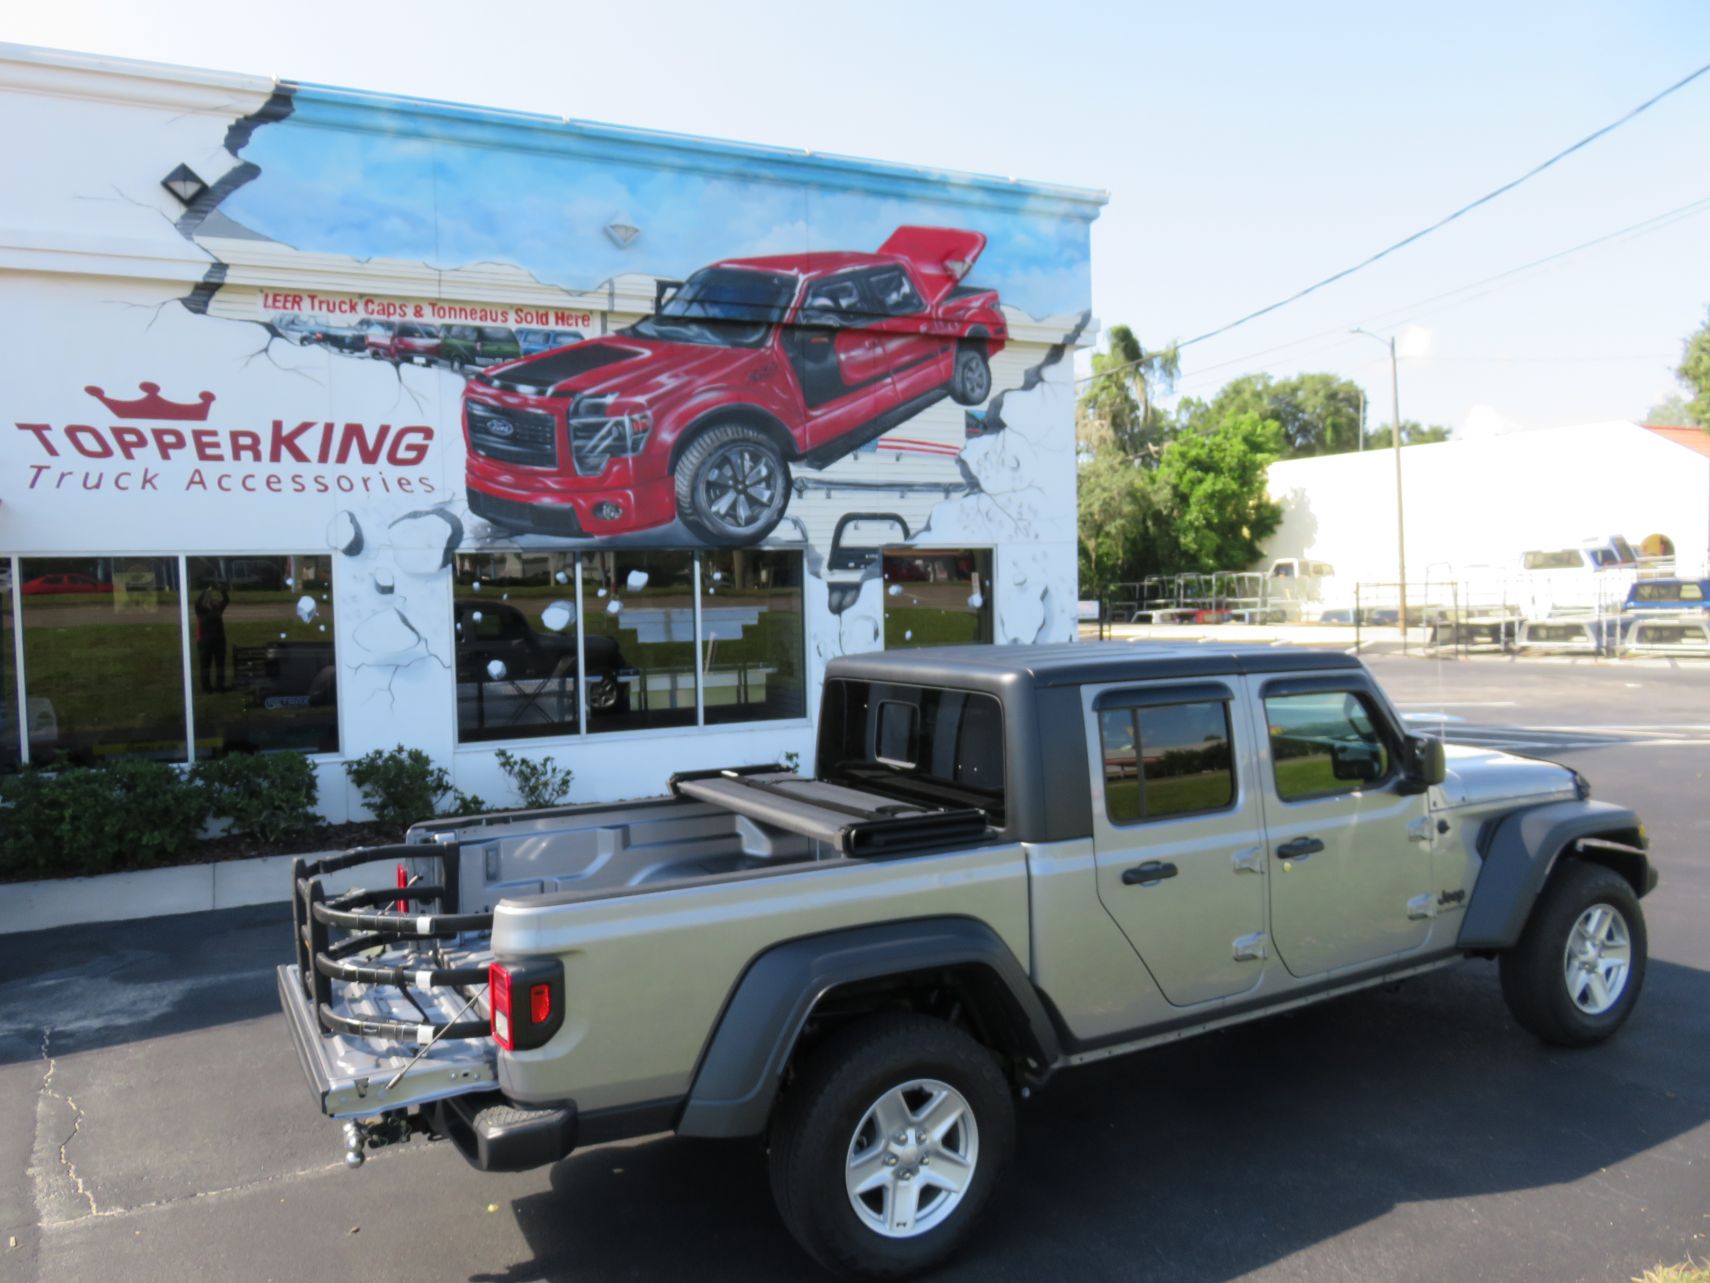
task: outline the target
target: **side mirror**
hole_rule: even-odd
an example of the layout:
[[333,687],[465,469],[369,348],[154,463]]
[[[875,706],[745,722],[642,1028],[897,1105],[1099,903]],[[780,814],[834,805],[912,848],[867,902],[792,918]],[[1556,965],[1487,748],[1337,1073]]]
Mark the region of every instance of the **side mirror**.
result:
[[1429,787],[1442,784],[1446,776],[1446,762],[1444,746],[1442,740],[1430,737],[1413,736],[1408,741],[1411,760],[1403,778],[1404,789],[1408,792],[1422,792]]

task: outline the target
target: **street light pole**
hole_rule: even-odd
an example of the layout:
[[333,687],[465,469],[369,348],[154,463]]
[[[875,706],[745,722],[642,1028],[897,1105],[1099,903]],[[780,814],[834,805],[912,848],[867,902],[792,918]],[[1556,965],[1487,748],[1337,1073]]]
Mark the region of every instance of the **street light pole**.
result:
[[1405,638],[1408,626],[1406,582],[1405,532],[1403,497],[1397,356],[1394,335],[1387,339],[1355,326],[1349,333],[1365,335],[1388,347],[1392,378],[1392,443],[1394,459],[1397,513],[1399,626]]

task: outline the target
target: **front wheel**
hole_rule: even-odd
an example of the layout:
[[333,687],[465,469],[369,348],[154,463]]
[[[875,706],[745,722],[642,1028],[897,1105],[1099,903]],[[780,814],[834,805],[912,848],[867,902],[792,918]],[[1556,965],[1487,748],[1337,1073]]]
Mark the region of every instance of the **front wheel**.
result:
[[988,360],[984,351],[978,345],[968,344],[958,349],[949,387],[951,397],[957,403],[966,406],[975,406],[983,403],[990,394],[992,382]]
[[897,1014],[863,1018],[827,1039],[809,1058],[777,1111],[770,1144],[771,1184],[778,1208],[793,1237],[824,1267],[843,1276],[890,1279],[915,1274],[945,1260],[965,1241],[1009,1164],[1015,1137],[1014,1106],[1008,1083],[992,1053],[955,1027],[925,1016]]
[[1542,891],[1518,943],[1500,959],[1502,994],[1516,1022],[1542,1040],[1561,1046],[1586,1046],[1610,1037],[1629,1017],[1644,981],[1648,949],[1646,926],[1637,897],[1624,876],[1600,866],[1566,858]]
[[711,546],[740,547],[758,543],[779,523],[789,500],[790,470],[778,446],[761,431],[741,423],[709,428],[695,437],[680,456],[674,472],[675,494],[678,513],[685,526]]

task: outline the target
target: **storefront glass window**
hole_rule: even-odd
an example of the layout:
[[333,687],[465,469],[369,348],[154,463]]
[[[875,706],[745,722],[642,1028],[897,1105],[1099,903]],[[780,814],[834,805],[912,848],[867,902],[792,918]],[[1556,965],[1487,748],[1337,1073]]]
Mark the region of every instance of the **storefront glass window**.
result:
[[13,562],[8,558],[0,558],[0,773],[17,770],[21,760],[18,697],[15,666],[15,638],[13,616]]
[[894,546],[883,551],[885,648],[992,642],[991,550],[928,550]]
[[581,610],[587,668],[589,730],[602,731],[689,725],[696,722],[693,554],[673,551],[613,551],[583,555]]
[[701,677],[706,724],[805,716],[804,634],[800,554],[734,550],[704,553],[701,562]]
[[454,569],[454,621],[459,741],[463,742],[573,734],[578,731],[578,703],[575,574],[572,554],[498,552],[457,556]]
[[28,721],[33,762],[68,761],[85,764],[126,756],[179,761],[186,759],[182,637],[177,558],[84,558],[22,559],[20,566]]
[[330,556],[197,556],[188,559],[194,728],[197,758],[271,750],[336,753],[339,744]]

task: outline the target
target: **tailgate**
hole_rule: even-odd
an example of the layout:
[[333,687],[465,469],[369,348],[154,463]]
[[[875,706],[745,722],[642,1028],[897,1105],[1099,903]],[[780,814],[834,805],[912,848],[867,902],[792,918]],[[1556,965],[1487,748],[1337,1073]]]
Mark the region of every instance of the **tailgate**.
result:
[[[281,1005],[304,1073],[322,1111],[333,1118],[357,1118],[496,1087],[496,1049],[490,1034],[486,990],[491,914],[456,914],[458,846],[454,842],[362,848],[315,862],[292,861],[295,963],[277,969]],[[328,896],[325,876],[365,865],[396,864],[415,873],[407,887],[359,888]],[[435,868],[439,882],[424,885],[422,868]],[[428,903],[441,912],[419,912]]]

